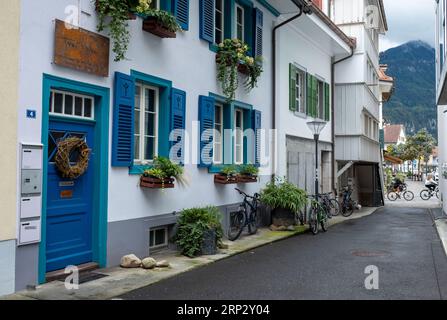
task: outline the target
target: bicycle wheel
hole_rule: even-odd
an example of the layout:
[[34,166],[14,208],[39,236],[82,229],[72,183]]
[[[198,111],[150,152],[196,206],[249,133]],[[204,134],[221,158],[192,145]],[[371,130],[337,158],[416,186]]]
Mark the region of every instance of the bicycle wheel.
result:
[[412,201],[414,198],[414,193],[410,191],[404,191],[403,196],[406,201]]
[[430,199],[431,197],[430,191],[427,189],[425,189],[420,192],[420,196],[423,200],[427,200],[426,201]]
[[260,216],[257,211],[253,211],[253,209],[250,214],[250,218],[248,225],[248,230],[250,235],[256,234],[258,229],[258,227],[260,224]]
[[344,217],[348,217],[352,215],[354,210],[354,206],[352,200],[351,200],[347,203],[343,204],[342,208],[342,212],[341,212]]
[[323,231],[323,232],[327,232],[328,226],[328,218],[327,211],[321,207],[319,215],[319,220],[321,227]]
[[392,191],[388,193],[387,196],[387,197],[389,201],[396,201],[398,197],[397,193],[393,191]]
[[315,235],[318,233],[318,216],[317,209],[312,207],[309,219],[309,224],[311,232]]
[[240,211],[234,212],[230,214],[230,225],[228,233],[228,239],[231,241],[235,241],[240,235],[241,234],[245,224],[245,213],[244,209],[241,209]]
[[333,216],[338,216],[340,212],[340,206],[339,202],[335,199],[331,199],[330,202],[330,206],[331,210],[330,214]]

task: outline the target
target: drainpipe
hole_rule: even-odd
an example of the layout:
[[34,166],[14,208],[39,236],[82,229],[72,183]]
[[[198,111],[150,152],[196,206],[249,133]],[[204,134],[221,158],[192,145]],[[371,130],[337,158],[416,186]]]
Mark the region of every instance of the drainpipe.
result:
[[338,193],[336,187],[336,177],[337,171],[335,168],[335,112],[335,65],[344,61],[350,58],[354,55],[354,47],[351,47],[351,51],[350,55],[346,57],[332,63],[331,68],[331,106],[332,106],[331,110],[331,114],[332,140],[332,144],[333,148],[331,157],[332,163],[332,172],[333,170],[332,179],[332,187],[335,197]]
[[[272,93],[272,129],[275,130],[276,128],[276,79],[277,81],[276,72],[276,58],[277,52],[276,48],[277,30],[286,25],[298,19],[303,13],[308,14],[312,14],[311,10],[306,3],[301,3],[301,0],[291,0],[296,4],[299,9],[299,13],[290,18],[274,27],[272,33],[272,82],[273,88]],[[276,162],[276,153],[272,159],[272,167],[275,171]],[[277,149],[276,148],[276,136],[273,140],[273,150]],[[275,172],[273,170],[272,179],[273,183],[275,179]]]

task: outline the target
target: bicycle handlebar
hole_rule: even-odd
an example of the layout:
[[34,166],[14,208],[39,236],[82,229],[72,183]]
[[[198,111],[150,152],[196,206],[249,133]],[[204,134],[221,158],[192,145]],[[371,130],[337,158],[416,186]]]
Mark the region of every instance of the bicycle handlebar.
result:
[[259,198],[259,194],[257,193],[256,193],[252,196],[251,196],[247,194],[243,191],[238,188],[235,188],[235,190],[239,192],[239,194],[243,195],[245,197],[252,199],[257,199]]

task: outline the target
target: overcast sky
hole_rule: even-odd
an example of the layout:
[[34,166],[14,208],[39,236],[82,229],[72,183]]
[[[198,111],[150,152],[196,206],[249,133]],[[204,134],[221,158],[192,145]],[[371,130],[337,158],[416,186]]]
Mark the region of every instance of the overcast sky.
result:
[[385,36],[381,37],[380,46],[380,52],[402,44],[412,40],[422,40],[434,46],[435,30],[435,0],[384,0],[385,7],[389,30]]

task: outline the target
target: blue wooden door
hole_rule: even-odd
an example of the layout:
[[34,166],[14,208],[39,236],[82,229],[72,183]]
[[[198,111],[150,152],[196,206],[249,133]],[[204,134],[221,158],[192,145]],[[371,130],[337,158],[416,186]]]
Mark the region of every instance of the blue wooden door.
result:
[[[93,180],[93,164],[95,160],[94,137],[94,123],[87,123],[54,120],[50,118],[48,140],[48,156],[47,203],[46,234],[46,272],[62,269],[69,265],[77,265],[92,261],[92,199],[94,191]],[[89,147],[92,151],[90,156],[89,167],[83,175],[76,179],[67,179],[61,178],[54,164],[54,157],[57,151],[57,142],[72,136],[85,139]],[[77,156],[74,152],[70,157],[72,161],[76,161]]]

